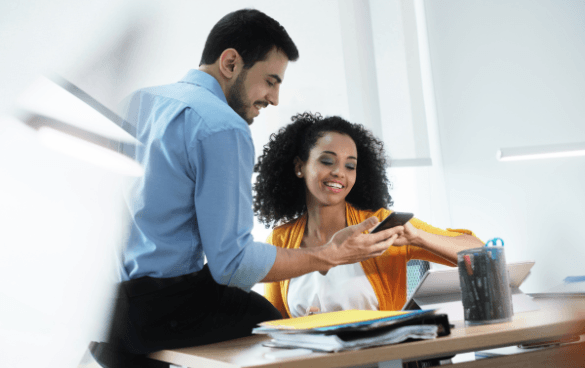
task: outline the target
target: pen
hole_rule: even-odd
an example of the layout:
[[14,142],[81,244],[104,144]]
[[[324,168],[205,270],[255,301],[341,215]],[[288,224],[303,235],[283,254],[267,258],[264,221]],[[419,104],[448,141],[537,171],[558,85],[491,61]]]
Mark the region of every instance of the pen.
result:
[[471,267],[471,262],[470,255],[464,255],[464,259],[466,270],[468,275],[471,276],[473,275],[473,271]]
[[477,320],[481,320],[485,319],[485,304],[483,299],[480,295],[479,290],[481,287],[481,274],[482,266],[481,268],[482,256],[481,258],[482,252],[478,253],[473,253],[473,259],[472,266],[474,273],[473,281],[474,289],[474,293],[476,294],[476,298],[478,310]]

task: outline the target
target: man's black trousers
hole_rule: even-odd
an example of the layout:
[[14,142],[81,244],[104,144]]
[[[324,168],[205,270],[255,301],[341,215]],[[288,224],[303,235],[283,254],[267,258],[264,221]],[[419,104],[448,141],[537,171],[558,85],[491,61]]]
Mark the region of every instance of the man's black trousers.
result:
[[[262,296],[254,292],[245,292],[240,289],[217,284],[213,279],[207,265],[201,271],[187,275],[164,279],[145,277],[122,282],[119,287],[110,327],[108,344],[100,344],[102,349],[94,353],[94,357],[105,367],[117,367],[116,360],[130,359],[137,362],[147,354],[158,350],[179,348],[213,343],[233,339],[250,335],[252,329],[260,322],[282,318],[280,312]],[[125,366],[133,365],[126,361]]]

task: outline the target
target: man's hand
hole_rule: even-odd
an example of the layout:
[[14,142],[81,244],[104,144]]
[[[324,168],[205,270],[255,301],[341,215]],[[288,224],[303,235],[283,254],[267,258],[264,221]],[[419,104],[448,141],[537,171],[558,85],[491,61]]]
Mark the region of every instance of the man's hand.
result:
[[381,255],[391,246],[398,237],[403,235],[404,231],[404,226],[398,226],[372,234],[364,234],[364,231],[370,230],[379,222],[376,217],[372,217],[359,224],[348,227],[339,231],[333,236],[329,242],[322,247],[322,251],[324,264],[329,264],[328,268],[319,270],[322,274],[326,273],[329,269],[338,265],[349,264],[363,261],[367,259]]
[[403,235],[404,228],[399,226],[372,234],[364,234],[365,231],[370,230],[379,222],[376,217],[372,217],[359,224],[350,226],[335,233],[329,242],[322,246],[299,249],[288,249],[277,247],[276,261],[262,282],[273,282],[293,278],[316,270],[325,275],[329,269],[338,265],[357,263],[373,257],[379,256],[387,250],[399,236]]

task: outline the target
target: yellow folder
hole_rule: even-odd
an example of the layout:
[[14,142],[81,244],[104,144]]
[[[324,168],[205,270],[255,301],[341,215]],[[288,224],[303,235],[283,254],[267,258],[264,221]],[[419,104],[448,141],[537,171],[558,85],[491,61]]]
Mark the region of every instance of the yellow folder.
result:
[[384,311],[362,310],[345,310],[334,312],[320,313],[308,316],[287,319],[283,319],[264,322],[259,324],[259,326],[281,330],[301,330],[328,327],[372,321],[412,313],[407,311]]

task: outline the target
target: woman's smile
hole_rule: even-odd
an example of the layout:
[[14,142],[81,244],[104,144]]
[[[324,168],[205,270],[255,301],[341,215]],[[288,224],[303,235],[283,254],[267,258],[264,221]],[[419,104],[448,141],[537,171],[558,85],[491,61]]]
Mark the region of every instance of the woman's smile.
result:
[[344,187],[340,182],[336,181],[327,181],[323,183],[326,189],[331,191],[335,193],[340,193],[343,189]]

